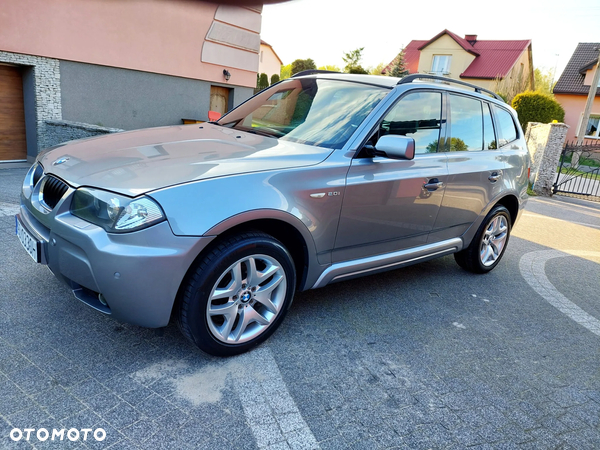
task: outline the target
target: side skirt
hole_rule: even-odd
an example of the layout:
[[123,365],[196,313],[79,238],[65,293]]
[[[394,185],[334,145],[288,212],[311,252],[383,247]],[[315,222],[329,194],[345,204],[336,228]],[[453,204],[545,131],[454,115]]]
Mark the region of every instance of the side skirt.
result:
[[331,283],[335,282],[394,269],[418,263],[457,252],[463,248],[463,241],[459,237],[436,243],[380,255],[332,264],[320,276],[311,289],[323,287]]

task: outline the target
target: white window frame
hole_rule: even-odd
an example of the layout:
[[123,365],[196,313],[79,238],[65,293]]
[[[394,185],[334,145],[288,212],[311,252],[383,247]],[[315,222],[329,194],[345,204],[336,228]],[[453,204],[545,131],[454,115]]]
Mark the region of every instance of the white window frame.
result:
[[430,74],[442,75],[446,75],[450,74],[451,59],[452,55],[433,55],[432,62],[431,70]]
[[[594,139],[600,139],[600,114],[596,114],[592,113],[591,115],[590,113],[589,120],[591,120],[593,119],[597,120],[596,124],[596,128],[595,135],[585,135],[585,138]],[[586,124],[586,133],[589,124],[588,120],[588,124]]]

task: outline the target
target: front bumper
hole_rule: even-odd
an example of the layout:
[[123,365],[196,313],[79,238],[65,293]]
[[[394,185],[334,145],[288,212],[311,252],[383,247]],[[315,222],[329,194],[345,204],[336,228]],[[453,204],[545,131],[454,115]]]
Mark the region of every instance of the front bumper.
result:
[[53,273],[70,287],[77,298],[92,307],[121,321],[149,328],[163,327],[168,324],[175,299],[183,278],[197,256],[214,237],[176,237],[166,221],[136,232],[120,234],[110,234],[101,228],[82,220],[63,210],[52,217],[50,227],[45,226],[23,203],[17,220],[40,242],[40,262],[46,264]]

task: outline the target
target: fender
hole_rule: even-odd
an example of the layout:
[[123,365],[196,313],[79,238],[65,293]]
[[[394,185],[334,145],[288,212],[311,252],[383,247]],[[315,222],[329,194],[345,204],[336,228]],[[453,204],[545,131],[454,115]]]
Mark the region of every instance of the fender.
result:
[[321,265],[317,256],[316,246],[312,235],[304,223],[297,217],[285,211],[270,209],[258,209],[240,213],[225,219],[208,230],[205,235],[217,236],[222,234],[235,227],[258,220],[282,221],[288,224],[298,231],[302,237],[306,249],[307,265],[307,270],[306,277],[301,286],[301,291],[311,287],[325,269],[331,265],[330,263]]

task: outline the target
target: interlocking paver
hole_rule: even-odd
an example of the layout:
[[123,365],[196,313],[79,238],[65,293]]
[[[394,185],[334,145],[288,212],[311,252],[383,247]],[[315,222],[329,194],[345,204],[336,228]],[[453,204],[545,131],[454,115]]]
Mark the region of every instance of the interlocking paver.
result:
[[[501,265],[484,277],[469,275],[457,268],[449,257],[396,271],[299,294],[281,329],[247,363],[257,365],[253,368],[200,354],[179,333],[173,324],[160,332],[117,323],[73,299],[70,292],[19,248],[12,217],[0,217],[0,293],[0,449],[34,448],[32,442],[13,442],[7,437],[12,427],[48,427],[105,428],[108,437],[102,442],[63,441],[60,448],[167,449],[179,448],[284,449],[302,448],[310,434],[322,449],[377,448],[512,449],[580,449],[600,447],[600,393],[598,337],[562,316],[518,277],[518,262],[523,253],[541,249],[540,245],[514,237]],[[569,260],[590,280],[597,271],[593,262]],[[0,201],[17,203],[19,190],[10,188]],[[0,191],[25,173],[6,178],[0,169]],[[548,272],[564,267],[559,260],[552,260]],[[35,448],[57,448],[48,443],[35,442]],[[208,385],[199,373],[215,376]],[[265,350],[274,365],[264,365]],[[571,279],[561,274],[561,283],[567,285]]]

